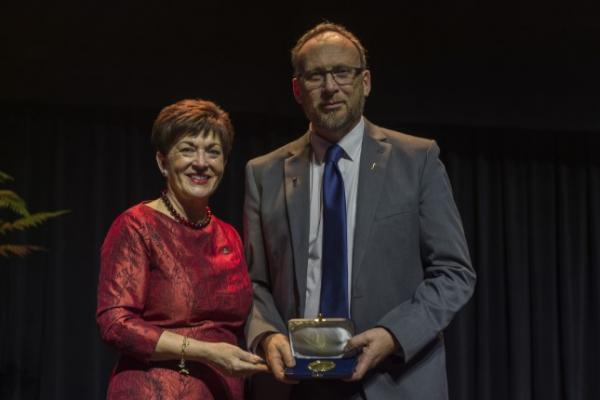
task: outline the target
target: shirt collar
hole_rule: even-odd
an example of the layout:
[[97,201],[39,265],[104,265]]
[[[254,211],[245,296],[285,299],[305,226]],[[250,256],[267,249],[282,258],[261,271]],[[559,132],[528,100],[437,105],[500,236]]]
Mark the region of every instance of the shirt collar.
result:
[[[365,124],[364,119],[362,116],[359,121],[350,132],[347,133],[337,144],[343,149],[345,153],[343,157],[353,161],[357,158],[361,147]],[[315,155],[315,159],[319,164],[323,162],[324,157],[327,150],[332,144],[314,132],[311,127],[310,136],[310,142]]]

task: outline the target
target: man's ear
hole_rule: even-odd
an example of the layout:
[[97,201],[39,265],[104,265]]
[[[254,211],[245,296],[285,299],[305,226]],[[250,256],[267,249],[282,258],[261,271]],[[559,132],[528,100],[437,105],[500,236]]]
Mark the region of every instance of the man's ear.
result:
[[158,166],[162,176],[166,177],[168,173],[166,167],[166,160],[164,155],[159,151],[157,151],[155,157]]
[[295,98],[298,103],[301,103],[301,90],[300,83],[298,80],[298,78],[294,77],[292,80],[292,85],[293,93]]
[[370,93],[371,89],[371,77],[370,70],[366,69],[368,70],[363,71],[362,75],[362,79],[363,91],[365,98],[366,96],[367,98]]

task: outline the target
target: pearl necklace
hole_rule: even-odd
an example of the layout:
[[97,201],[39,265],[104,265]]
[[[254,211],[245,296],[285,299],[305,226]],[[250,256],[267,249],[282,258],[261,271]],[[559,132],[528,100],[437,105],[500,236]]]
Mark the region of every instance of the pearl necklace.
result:
[[196,229],[201,229],[208,225],[211,219],[212,215],[210,208],[206,205],[206,214],[204,218],[200,221],[195,223],[190,221],[186,218],[179,214],[175,209],[168,197],[166,191],[161,192],[161,199],[167,209],[173,218],[180,223],[191,228]]

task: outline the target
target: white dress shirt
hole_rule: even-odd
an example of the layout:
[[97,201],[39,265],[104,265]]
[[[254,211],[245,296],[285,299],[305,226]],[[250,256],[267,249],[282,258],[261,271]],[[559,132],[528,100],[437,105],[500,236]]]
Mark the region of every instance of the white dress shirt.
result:
[[[304,318],[316,318],[319,312],[321,280],[322,242],[323,237],[322,214],[322,182],[324,166],[323,160],[330,143],[311,131],[310,136],[312,151],[310,166],[310,214],[309,239],[306,296]],[[348,298],[348,306],[350,307],[351,292],[352,260],[359,167],[365,123],[362,117],[357,125],[337,143],[345,152],[338,162],[338,167],[341,173],[344,183],[347,217],[347,222]]]

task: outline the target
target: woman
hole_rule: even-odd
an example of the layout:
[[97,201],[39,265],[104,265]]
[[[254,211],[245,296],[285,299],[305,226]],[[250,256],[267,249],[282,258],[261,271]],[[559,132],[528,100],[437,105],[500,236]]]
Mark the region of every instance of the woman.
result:
[[154,124],[151,136],[159,168],[166,181],[166,189],[158,199],[136,205],[123,213],[112,224],[102,248],[98,295],[97,320],[102,338],[119,350],[121,356],[110,380],[107,399],[243,399],[243,376],[268,370],[262,359],[237,347],[251,302],[251,289],[240,239],[234,228],[212,215],[208,205],[209,199],[221,180],[233,140],[234,131],[227,114],[212,102],[201,100],[184,100],[162,109]]

